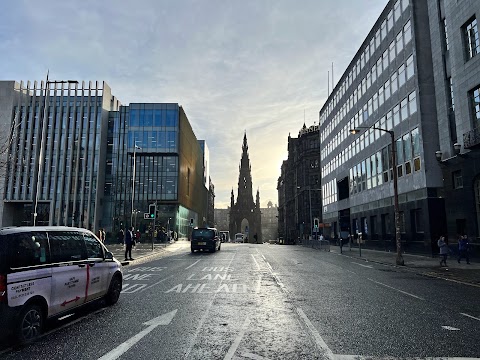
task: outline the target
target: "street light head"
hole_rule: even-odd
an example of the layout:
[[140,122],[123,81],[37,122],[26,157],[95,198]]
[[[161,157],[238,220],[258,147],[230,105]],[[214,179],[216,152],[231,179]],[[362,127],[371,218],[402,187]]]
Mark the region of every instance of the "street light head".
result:
[[354,135],[359,133],[361,131],[358,129],[351,129],[349,130],[351,134],[355,134]]
[[79,82],[75,80],[67,80],[66,82],[70,84],[79,84]]

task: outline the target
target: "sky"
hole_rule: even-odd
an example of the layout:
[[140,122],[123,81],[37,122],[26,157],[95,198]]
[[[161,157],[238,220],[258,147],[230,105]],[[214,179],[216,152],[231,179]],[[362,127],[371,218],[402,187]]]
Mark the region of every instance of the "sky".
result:
[[334,83],[341,77],[386,5],[388,0],[140,0],[133,1],[118,0],[2,0],[0,15],[0,80],[44,80],[48,69],[52,80],[105,81],[111,88],[114,95],[125,105],[136,102],[173,102],[183,106],[197,139],[205,140],[210,151],[210,175],[215,188],[215,208],[227,208],[230,204],[230,194],[233,187],[236,198],[243,136],[246,131],[252,171],[253,197],[259,188],[261,207],[266,207],[268,202],[278,204],[277,183],[282,162],[287,159],[288,134],[296,138],[305,121],[307,127],[318,123],[319,112],[332,89],[328,79],[333,63]]

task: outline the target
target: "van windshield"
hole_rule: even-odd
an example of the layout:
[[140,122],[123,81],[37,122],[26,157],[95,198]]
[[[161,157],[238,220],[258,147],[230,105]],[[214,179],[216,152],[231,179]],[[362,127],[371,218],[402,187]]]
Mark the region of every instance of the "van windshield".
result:
[[214,234],[215,236],[214,230],[208,229],[194,229],[192,233],[192,238],[199,238],[199,237],[211,239],[214,238]]

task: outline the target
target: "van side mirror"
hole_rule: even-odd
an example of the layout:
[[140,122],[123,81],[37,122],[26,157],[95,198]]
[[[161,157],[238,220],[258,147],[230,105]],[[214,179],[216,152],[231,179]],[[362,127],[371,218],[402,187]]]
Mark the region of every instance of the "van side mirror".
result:
[[105,259],[108,260],[113,260],[114,257],[112,252],[108,251],[105,254]]

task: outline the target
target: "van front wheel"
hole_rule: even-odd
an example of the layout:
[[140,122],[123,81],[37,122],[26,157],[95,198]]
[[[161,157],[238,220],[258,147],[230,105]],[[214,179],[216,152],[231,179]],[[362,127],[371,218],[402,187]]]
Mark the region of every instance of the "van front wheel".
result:
[[122,288],[122,281],[120,276],[118,275],[114,275],[112,279],[110,284],[109,289],[105,297],[106,303],[109,305],[113,305],[118,301]]
[[31,305],[26,305],[20,314],[18,320],[16,324],[15,334],[17,341],[21,344],[26,344],[31,342],[37,339],[41,335],[43,331],[44,319],[44,314],[40,306],[33,304],[29,304]]

